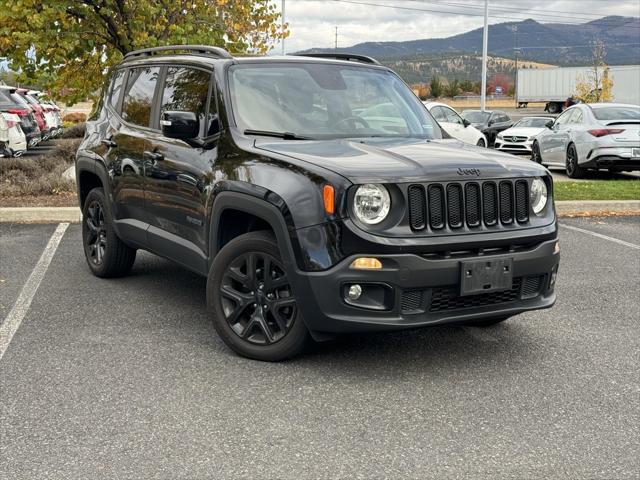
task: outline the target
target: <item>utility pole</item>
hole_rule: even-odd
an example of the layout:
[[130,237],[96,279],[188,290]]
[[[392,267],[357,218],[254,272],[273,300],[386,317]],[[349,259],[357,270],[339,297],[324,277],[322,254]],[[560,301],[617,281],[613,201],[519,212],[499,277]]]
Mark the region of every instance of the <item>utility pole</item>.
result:
[[484,17],[483,44],[482,72],[481,91],[481,111],[485,111],[486,107],[486,89],[487,77],[487,58],[488,36],[488,13],[489,9],[488,0],[485,0]]
[[515,106],[516,110],[519,106],[518,101],[518,89],[517,91],[518,83],[518,57],[519,53],[518,42],[518,27],[519,26],[515,25],[510,28],[514,33],[514,44],[515,66],[514,92]]
[[[283,26],[285,23],[285,0],[281,0],[281,20]],[[281,45],[282,49],[282,54],[284,57],[285,53],[285,39],[283,36]]]
[[334,49],[337,53],[338,43],[338,26],[335,26],[335,36]]

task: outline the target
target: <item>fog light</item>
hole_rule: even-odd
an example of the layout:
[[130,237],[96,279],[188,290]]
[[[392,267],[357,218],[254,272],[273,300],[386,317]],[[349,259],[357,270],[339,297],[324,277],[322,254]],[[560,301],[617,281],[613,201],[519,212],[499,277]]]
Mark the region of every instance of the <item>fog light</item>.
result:
[[382,265],[380,261],[375,258],[365,257],[361,257],[356,259],[351,263],[350,268],[357,269],[364,269],[368,270],[373,269],[381,269]]
[[351,300],[355,300],[359,299],[362,294],[362,288],[359,284],[354,284],[349,287],[348,292],[348,298]]

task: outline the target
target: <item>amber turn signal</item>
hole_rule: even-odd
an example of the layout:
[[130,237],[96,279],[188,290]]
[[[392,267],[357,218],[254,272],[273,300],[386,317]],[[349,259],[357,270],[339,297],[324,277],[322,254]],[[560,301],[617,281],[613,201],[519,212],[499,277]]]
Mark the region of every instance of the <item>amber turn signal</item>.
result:
[[355,269],[364,269],[368,270],[375,269],[382,269],[382,264],[378,259],[369,257],[361,257],[356,259],[351,263],[350,268]]
[[332,215],[335,213],[335,192],[333,186],[329,185],[324,185],[323,190],[323,199],[325,211],[327,214]]

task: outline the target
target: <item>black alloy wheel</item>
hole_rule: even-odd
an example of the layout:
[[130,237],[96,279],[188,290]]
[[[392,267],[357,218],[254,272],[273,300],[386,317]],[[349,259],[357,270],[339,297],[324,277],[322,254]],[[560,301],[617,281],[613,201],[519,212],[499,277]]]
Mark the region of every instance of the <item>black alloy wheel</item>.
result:
[[87,234],[85,237],[85,245],[87,249],[88,259],[97,266],[102,265],[107,247],[107,234],[105,226],[105,222],[104,213],[102,207],[98,200],[93,200],[88,206],[86,210],[85,223],[87,230]]
[[107,206],[105,194],[102,188],[94,188],[88,193],[84,202],[83,211],[82,234],[84,251],[87,263],[93,274],[99,277],[117,277],[127,274],[131,269],[134,263],[136,255],[136,250],[125,243],[117,236],[109,210]]
[[541,156],[539,144],[535,141],[532,146],[532,151],[531,160],[535,161],[537,163],[541,164],[542,162],[542,158]]
[[277,342],[283,338],[290,329],[295,319],[297,311],[296,300],[287,276],[280,262],[269,254],[258,252],[250,252],[237,257],[228,267],[223,277],[220,293],[226,321],[235,334],[247,342],[257,345],[265,345]]
[[567,150],[566,157],[566,172],[568,177],[573,178],[581,178],[584,176],[585,170],[579,166],[578,161],[578,157],[576,149],[574,145],[570,145]]
[[477,141],[476,145],[480,147],[486,147],[485,142],[486,141],[482,138],[481,138]]
[[249,358],[265,361],[280,361],[299,354],[306,346],[311,337],[303,319],[295,292],[295,284],[282,259],[279,246],[273,234],[267,231],[257,231],[241,235],[228,242],[216,255],[210,269],[207,284],[207,301],[215,329],[226,345],[237,353]]

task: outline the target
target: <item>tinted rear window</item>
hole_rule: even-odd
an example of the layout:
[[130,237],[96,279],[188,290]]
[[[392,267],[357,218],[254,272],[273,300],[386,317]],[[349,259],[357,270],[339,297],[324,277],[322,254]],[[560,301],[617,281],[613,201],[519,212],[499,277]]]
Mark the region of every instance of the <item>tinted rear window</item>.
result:
[[593,108],[594,116],[599,120],[640,120],[640,107],[634,107],[631,106],[627,107],[601,107]]

